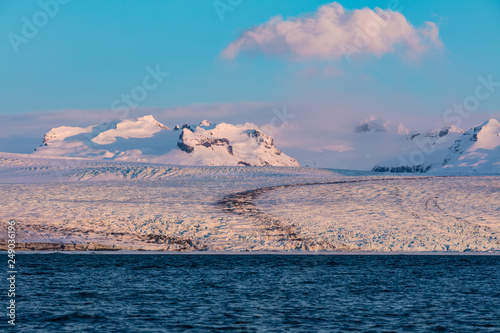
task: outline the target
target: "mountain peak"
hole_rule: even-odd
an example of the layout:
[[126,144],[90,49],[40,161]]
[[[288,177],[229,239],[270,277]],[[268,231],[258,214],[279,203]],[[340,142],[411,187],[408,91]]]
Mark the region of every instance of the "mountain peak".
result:
[[494,118],[490,118],[490,119],[478,126],[476,127],[487,128],[485,127],[490,127],[499,128],[500,127],[500,123]]
[[125,119],[117,123],[114,128],[103,130],[95,137],[91,141],[94,143],[102,145],[115,143],[119,137],[124,139],[135,138],[147,138],[152,137],[156,133],[163,130],[169,130],[169,128],[155,120],[153,116],[149,115],[138,118],[134,120],[129,119]]
[[151,115],[146,115],[136,119],[137,122],[142,121],[140,122],[150,123],[155,125],[163,129],[169,129],[168,127],[159,122]]

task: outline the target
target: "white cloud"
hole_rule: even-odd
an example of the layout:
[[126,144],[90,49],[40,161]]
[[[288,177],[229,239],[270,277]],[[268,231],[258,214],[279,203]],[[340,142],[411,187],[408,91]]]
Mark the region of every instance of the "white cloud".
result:
[[272,18],[268,21],[244,32],[223,50],[222,57],[229,59],[233,59],[240,54],[259,54],[283,56],[299,60],[310,58],[329,60],[360,54],[372,54],[378,56],[388,53],[402,52],[405,56],[412,58],[421,54],[432,48],[440,48],[442,44],[439,38],[438,28],[434,23],[426,22],[422,28],[414,28],[401,13],[388,9],[384,10],[379,8],[373,10],[366,8],[355,10],[346,10],[339,4],[335,2],[320,7],[317,11],[310,15],[285,20],[280,16]]

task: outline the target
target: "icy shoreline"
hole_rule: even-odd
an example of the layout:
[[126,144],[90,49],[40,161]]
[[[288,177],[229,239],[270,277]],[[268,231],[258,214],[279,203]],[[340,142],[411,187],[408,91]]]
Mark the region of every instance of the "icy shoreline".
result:
[[[455,252],[434,251],[422,252],[379,252],[375,251],[371,252],[355,251],[346,252],[338,251],[320,251],[316,252],[310,251],[238,251],[155,251],[123,250],[109,251],[105,250],[99,251],[18,251],[19,254],[43,254],[47,255],[54,254],[71,254],[100,255],[180,255],[195,256],[199,255],[246,256],[268,256],[332,256],[500,256],[500,251],[488,252]],[[6,253],[8,252],[0,249],[0,253]]]

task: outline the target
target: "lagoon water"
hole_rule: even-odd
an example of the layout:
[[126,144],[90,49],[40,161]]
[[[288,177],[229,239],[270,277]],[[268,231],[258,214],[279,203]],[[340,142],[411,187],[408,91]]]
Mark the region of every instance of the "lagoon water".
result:
[[[17,316],[15,332],[206,332],[231,331],[252,332],[269,331],[332,332],[343,331],[370,332],[388,331],[449,332],[500,332],[500,256],[390,255],[227,255],[118,254],[34,253],[17,255]],[[3,316],[0,329],[8,328],[7,317]],[[1,285],[3,290],[8,289],[4,280]]]

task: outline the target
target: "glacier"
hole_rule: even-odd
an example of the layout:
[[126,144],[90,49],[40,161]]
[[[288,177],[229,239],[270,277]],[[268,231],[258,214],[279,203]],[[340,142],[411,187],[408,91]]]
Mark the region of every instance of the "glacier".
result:
[[[251,166],[184,166],[122,161],[95,161],[78,158],[51,158],[17,154],[0,153],[0,221],[15,219],[21,231],[18,235],[19,250],[99,250],[202,251],[354,251],[407,252],[449,251],[500,252],[500,178],[496,176],[439,176],[399,175],[297,167]],[[0,234],[0,240],[6,240],[4,229]]]

